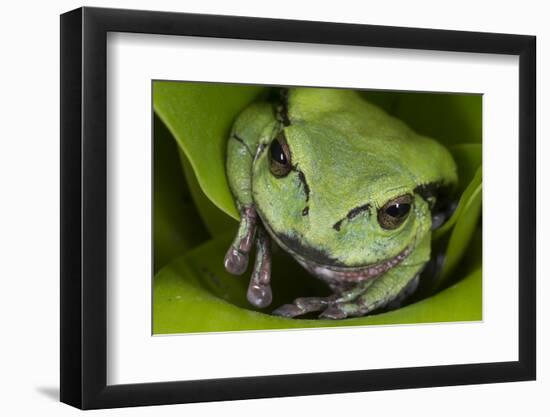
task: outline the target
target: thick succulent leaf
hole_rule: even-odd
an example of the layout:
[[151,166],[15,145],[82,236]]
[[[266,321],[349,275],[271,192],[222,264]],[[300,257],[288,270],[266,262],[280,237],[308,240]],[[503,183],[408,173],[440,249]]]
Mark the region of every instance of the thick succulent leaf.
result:
[[456,217],[455,224],[452,230],[446,252],[446,256],[442,274],[442,279],[446,279],[455,266],[461,259],[477,227],[481,212],[482,196],[482,186],[480,178],[479,183],[466,200],[460,214]]
[[[416,323],[481,320],[481,269],[475,270],[451,287],[431,297],[393,311],[371,316],[336,321],[326,320],[317,320],[289,319],[272,316],[265,312],[256,311],[248,305],[245,297],[250,271],[238,277],[227,274],[220,262],[213,262],[213,259],[222,259],[225,250],[231,239],[230,234],[217,238],[182,256],[159,272],[154,279],[154,302],[153,321],[155,334],[221,331],[276,329]],[[292,261],[286,258],[286,262],[277,262],[273,277],[274,301],[272,308],[289,301],[299,295],[311,295],[313,290],[319,293],[318,282],[307,275]]]
[[154,161],[160,161],[154,164],[154,201],[153,212],[154,268],[155,272],[174,258],[180,255],[190,248],[194,247],[207,240],[209,236],[200,219],[199,214],[189,192],[182,174],[177,155],[178,149],[171,135],[159,119],[155,117],[154,124]]
[[180,150],[179,154],[182,168],[192,197],[201,219],[211,235],[216,236],[230,230],[236,232],[239,223],[234,218],[222,213],[218,207],[206,196],[199,184],[194,171],[187,157],[184,152]]
[[478,170],[482,164],[482,144],[466,144],[451,145],[449,149],[457,165],[458,181],[458,193],[462,193],[464,191],[474,178]]
[[468,212],[472,215],[477,216],[476,219],[480,216],[480,210],[468,211],[478,198],[481,203],[482,185],[482,174],[481,167],[479,167],[475,175],[464,191],[462,193],[459,200],[458,205],[450,219],[439,229],[435,231],[433,238],[438,239],[454,228],[461,217],[465,216]]
[[411,93],[405,92],[365,91],[361,94],[369,101],[381,107],[386,111],[402,120],[419,133],[436,139],[447,146],[464,143],[481,143],[482,137],[482,96],[474,94]]
[[153,84],[153,102],[155,111],[171,132],[191,164],[203,192],[218,208],[233,218],[238,219],[238,215],[228,186],[225,171],[226,140],[228,136],[233,122],[238,113],[250,103],[258,98],[266,89],[258,86],[158,81]]

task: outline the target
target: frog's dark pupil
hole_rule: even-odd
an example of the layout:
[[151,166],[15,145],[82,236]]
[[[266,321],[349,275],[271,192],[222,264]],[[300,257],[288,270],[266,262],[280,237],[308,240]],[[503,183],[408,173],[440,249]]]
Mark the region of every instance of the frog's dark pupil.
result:
[[273,140],[270,146],[270,151],[272,160],[282,165],[286,165],[288,161],[281,145],[278,140]]
[[409,212],[410,208],[410,204],[406,203],[395,203],[386,208],[386,213],[390,216],[396,218],[400,218],[404,216]]

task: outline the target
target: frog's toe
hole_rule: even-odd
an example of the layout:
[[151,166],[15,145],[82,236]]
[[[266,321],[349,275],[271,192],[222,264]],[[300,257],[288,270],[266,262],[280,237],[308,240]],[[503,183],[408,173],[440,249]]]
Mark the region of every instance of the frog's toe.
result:
[[295,299],[294,303],[298,308],[302,310],[302,314],[306,313],[319,311],[328,305],[328,299],[319,297],[303,297]]
[[225,257],[224,262],[225,269],[230,273],[236,275],[242,275],[246,271],[248,264],[249,257],[247,253],[243,253],[231,246],[228,251]]
[[291,318],[298,316],[302,314],[302,309],[293,304],[286,304],[276,309],[272,312],[273,315]]
[[251,284],[248,289],[247,298],[250,303],[256,307],[260,308],[264,308],[270,305],[272,301],[272,291],[270,286],[268,285]]
[[320,314],[319,318],[324,319],[330,319],[335,320],[344,319],[347,317],[347,313],[344,311],[339,307],[335,305],[331,305],[333,306],[330,306],[326,309]]
[[287,304],[280,307],[273,312],[274,315],[289,317],[293,317],[319,311],[326,307],[333,298],[334,297],[302,297],[296,299],[293,304]]

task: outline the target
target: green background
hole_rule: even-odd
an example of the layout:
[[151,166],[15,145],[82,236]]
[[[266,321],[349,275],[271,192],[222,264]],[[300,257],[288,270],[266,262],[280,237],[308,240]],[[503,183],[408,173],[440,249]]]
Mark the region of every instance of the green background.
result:
[[269,315],[270,310],[297,297],[329,293],[322,283],[309,275],[281,250],[274,249],[272,278],[274,299],[272,306],[262,312],[250,306],[245,298],[250,271],[239,277],[228,274],[223,268],[223,258],[236,231],[238,215],[224,175],[226,141],[232,124],[239,113],[251,102],[265,98],[271,91],[269,87],[225,84],[157,81],[153,85],[154,123],[154,251],[153,333],[158,334],[215,331],[248,330],[482,320],[481,243],[481,189],[482,95],[361,91],[365,98],[403,120],[418,132],[433,137],[448,147],[457,162],[459,175],[458,206],[452,218],[433,235],[433,256],[444,255],[440,273],[435,276],[427,271],[417,292],[409,304],[399,309],[370,316],[337,321],[310,319],[287,319]]

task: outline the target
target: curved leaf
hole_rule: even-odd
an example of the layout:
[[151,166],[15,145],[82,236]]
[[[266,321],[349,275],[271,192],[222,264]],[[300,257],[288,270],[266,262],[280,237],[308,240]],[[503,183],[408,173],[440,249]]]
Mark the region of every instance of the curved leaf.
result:
[[463,192],[474,178],[477,171],[482,165],[482,144],[460,144],[451,146],[450,145],[449,149],[457,165],[458,183],[458,189],[461,194]]
[[195,246],[207,240],[209,236],[200,220],[199,214],[192,200],[181,171],[177,154],[177,147],[172,137],[160,120],[155,117],[154,124],[154,160],[163,162],[154,164],[153,228],[154,250],[154,271],[157,271],[175,257],[180,255],[190,248]]
[[203,191],[214,204],[227,214],[235,219],[239,218],[226,180],[225,167],[226,140],[229,134],[233,121],[240,111],[260,96],[266,89],[258,86],[200,83],[155,81],[153,85],[153,103],[155,111],[166,125],[189,160]]
[[448,146],[463,143],[481,143],[482,137],[482,96],[471,94],[449,94],[401,93],[393,114],[405,122],[417,132],[436,139]]
[[220,211],[220,210],[205,194],[199,184],[194,171],[189,161],[184,152],[180,150],[179,153],[181,163],[187,184],[199,214],[209,232],[213,237],[229,230],[236,232],[239,223],[233,218]]
[[481,200],[482,182],[482,176],[481,167],[479,167],[474,177],[468,186],[461,195],[458,205],[450,219],[439,229],[434,232],[434,239],[438,239],[453,228],[454,228],[460,218],[468,212],[468,208],[477,197]]
[[419,133],[436,139],[447,146],[464,143],[481,143],[482,137],[482,96],[478,94],[450,94],[417,92],[395,92],[369,90],[360,92],[365,99],[381,107],[387,112],[402,120]]
[[451,234],[447,248],[445,261],[443,266],[442,279],[448,278],[449,274],[460,260],[466,249],[472,237],[477,226],[481,211],[482,195],[481,191],[483,186],[479,183],[467,200],[460,214],[456,219],[456,223]]

